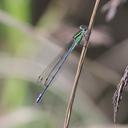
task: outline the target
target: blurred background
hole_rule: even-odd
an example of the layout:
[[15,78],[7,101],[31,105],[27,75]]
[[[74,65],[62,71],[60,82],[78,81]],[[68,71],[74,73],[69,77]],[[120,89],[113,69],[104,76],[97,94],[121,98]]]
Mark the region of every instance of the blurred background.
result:
[[[37,82],[38,77],[56,57],[62,53],[68,45],[72,38],[73,34],[77,32],[81,24],[88,25],[95,0],[0,0],[0,128],[59,128],[63,127],[64,118],[68,99],[69,97],[76,71],[79,58],[82,47],[77,47],[72,54],[71,54],[54,81],[44,98],[43,103],[35,104],[35,100],[42,88]],[[77,91],[70,124],[70,127],[75,128],[98,128],[113,127],[113,113],[112,96],[128,62],[127,56],[128,52],[128,2],[121,0],[102,0],[98,11],[87,54],[86,59],[79,82],[78,90]],[[127,110],[128,103],[127,99],[128,95],[125,91],[120,107],[117,121],[121,124],[128,124],[128,108]],[[128,127],[120,125],[121,128]]]

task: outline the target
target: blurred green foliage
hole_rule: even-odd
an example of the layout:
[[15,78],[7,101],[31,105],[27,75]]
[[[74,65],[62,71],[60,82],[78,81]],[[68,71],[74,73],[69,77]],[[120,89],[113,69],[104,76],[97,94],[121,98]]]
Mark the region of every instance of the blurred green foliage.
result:
[[[25,97],[27,94],[27,83],[21,80],[17,80],[13,78],[13,74],[12,72],[12,76],[8,78],[7,79],[4,87],[3,96],[3,103],[10,108],[17,107],[15,106],[20,106],[20,105],[25,103],[26,98]],[[26,40],[25,35],[17,30],[13,29],[14,28],[5,27],[6,42],[9,44],[5,45],[8,47],[8,52],[9,50],[11,55],[12,54],[14,56],[25,54],[27,54],[28,53],[24,53],[24,48],[26,48],[27,44]],[[4,4],[4,10],[8,12],[9,14],[18,19],[26,22],[30,20],[30,16],[29,18],[30,12],[30,1],[28,0],[13,0],[13,2],[9,0],[5,0],[3,4]]]

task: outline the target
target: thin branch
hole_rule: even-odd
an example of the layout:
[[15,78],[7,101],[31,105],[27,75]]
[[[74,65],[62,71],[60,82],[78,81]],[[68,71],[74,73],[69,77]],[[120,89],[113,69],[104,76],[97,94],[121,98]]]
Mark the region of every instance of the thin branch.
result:
[[71,93],[68,103],[68,104],[66,112],[64,124],[64,128],[68,128],[69,126],[69,124],[71,116],[72,108],[74,100],[77,87],[79,78],[81,73],[82,68],[84,61],[84,60],[87,50],[89,44],[89,40],[91,32],[94,22],[94,21],[98,7],[99,7],[100,0],[96,0],[94,8],[92,14],[89,24],[88,29],[88,33],[86,37],[86,40],[85,40],[83,48],[81,54],[77,69],[76,75],[74,81],[73,87]]

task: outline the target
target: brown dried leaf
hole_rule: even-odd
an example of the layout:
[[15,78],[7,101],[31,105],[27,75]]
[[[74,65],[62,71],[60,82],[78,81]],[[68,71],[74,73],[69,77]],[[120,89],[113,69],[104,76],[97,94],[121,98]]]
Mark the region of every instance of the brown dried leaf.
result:
[[116,122],[116,118],[119,106],[120,102],[122,99],[122,95],[124,90],[127,85],[128,87],[128,66],[127,66],[124,72],[124,74],[119,83],[115,92],[113,96],[113,100],[114,112],[114,122]]

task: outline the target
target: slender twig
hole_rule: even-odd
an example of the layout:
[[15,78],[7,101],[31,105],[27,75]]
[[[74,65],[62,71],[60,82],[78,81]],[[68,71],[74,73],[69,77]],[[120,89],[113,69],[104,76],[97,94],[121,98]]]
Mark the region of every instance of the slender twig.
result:
[[94,21],[97,10],[99,6],[100,0],[96,0],[96,1],[92,14],[89,24],[88,29],[88,33],[85,40],[82,50],[80,58],[77,69],[76,75],[74,81],[73,87],[71,93],[68,103],[67,109],[66,112],[64,124],[64,128],[68,128],[70,120],[72,109],[73,104],[74,100],[77,87],[79,78],[81,73],[82,68],[84,61],[84,60],[87,50],[89,44],[89,40],[90,36]]

